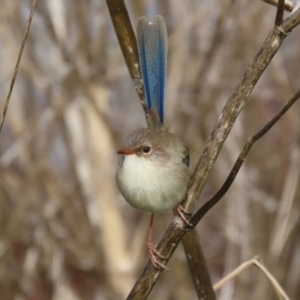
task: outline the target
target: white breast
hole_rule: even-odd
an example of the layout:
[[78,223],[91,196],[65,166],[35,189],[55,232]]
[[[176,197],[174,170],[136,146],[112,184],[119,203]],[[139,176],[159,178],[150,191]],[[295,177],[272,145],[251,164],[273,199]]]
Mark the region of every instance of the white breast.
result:
[[168,161],[165,165],[156,165],[151,159],[134,155],[128,155],[124,157],[123,164],[117,175],[117,183],[125,199],[133,206],[144,211],[154,213],[163,212],[171,209],[183,199],[185,192],[187,182],[184,181],[174,173],[172,162]]

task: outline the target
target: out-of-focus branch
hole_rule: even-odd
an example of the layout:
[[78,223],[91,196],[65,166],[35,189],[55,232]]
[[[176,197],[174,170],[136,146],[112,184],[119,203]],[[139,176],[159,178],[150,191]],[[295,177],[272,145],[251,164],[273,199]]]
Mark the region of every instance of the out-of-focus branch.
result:
[[[291,12],[293,9],[295,4],[292,2],[287,0],[285,1],[284,2],[284,10]],[[277,7],[278,5],[278,0],[262,0],[262,1],[275,6]]]
[[255,257],[245,262],[238,267],[219,282],[215,285],[214,284],[214,289],[217,290],[223,286],[226,283],[237,276],[244,271],[253,265],[260,269],[265,275],[270,282],[275,291],[280,297],[280,299],[289,300],[290,298],[288,297],[283,289],[275,278],[260,261],[259,257]]
[[[195,95],[200,95],[203,88],[207,83],[205,79],[208,73],[211,68],[213,62],[220,47],[219,47],[224,38],[225,24],[226,21],[230,15],[233,7],[234,7],[234,1],[225,1],[219,16],[216,22],[216,25],[211,39],[211,43],[208,50],[205,53],[203,59],[203,63],[200,67],[195,78],[199,79],[194,81],[198,83],[192,88]],[[195,97],[195,101],[197,101],[199,97]]]
[[29,16],[27,25],[23,40],[21,46],[18,56],[16,64],[11,82],[3,111],[1,120],[0,125],[0,135],[1,133],[5,118],[8,108],[11,96],[15,81],[18,71],[20,63],[24,49],[26,42],[31,23],[35,9],[36,5],[36,0],[34,0],[32,6],[31,11]]
[[195,226],[210,209],[219,202],[220,199],[224,196],[231,186],[245,159],[250,150],[256,141],[263,137],[277,122],[288,110],[300,97],[300,89],[287,103],[263,128],[250,138],[248,140],[239,156],[234,165],[230,173],[225,182],[218,192],[197,211],[193,216],[190,221],[194,226]]
[[[252,90],[260,77],[272,58],[276,53],[289,32],[300,23],[300,8],[285,19],[280,27],[276,26],[269,35],[259,51],[254,58],[253,62],[245,70],[240,83],[236,87],[221,113],[219,119],[205,145],[202,155],[199,160],[189,186],[185,208],[188,211],[192,211],[194,208],[206,182],[207,178],[228,135],[232,128],[234,123],[240,112],[246,103]],[[182,238],[188,229],[188,226],[179,218],[175,218],[175,221],[171,223],[164,236],[157,248],[163,256],[170,258]],[[155,269],[150,261],[149,261],[127,299],[146,299],[161,274],[162,270]]]
[[135,36],[128,14],[125,4],[123,0],[106,0],[111,17],[118,39],[123,55],[131,76],[136,90],[140,99],[143,108],[147,119],[147,111],[144,92],[144,88],[140,66],[139,58],[136,40]]

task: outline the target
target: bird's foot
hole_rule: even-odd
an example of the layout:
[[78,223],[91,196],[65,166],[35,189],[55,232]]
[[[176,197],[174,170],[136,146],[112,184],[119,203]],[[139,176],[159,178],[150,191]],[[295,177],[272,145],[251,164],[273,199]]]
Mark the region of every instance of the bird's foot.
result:
[[170,271],[170,269],[163,263],[158,259],[166,260],[168,258],[164,256],[160,254],[160,253],[155,247],[153,244],[153,243],[148,242],[147,246],[150,256],[151,261],[153,265],[156,269],[163,269],[167,271]]
[[184,222],[185,224],[191,228],[194,228],[194,226],[191,222],[190,224],[189,220],[186,218],[189,217],[193,214],[191,213],[186,211],[181,204],[179,204],[176,206],[176,210],[178,214]]

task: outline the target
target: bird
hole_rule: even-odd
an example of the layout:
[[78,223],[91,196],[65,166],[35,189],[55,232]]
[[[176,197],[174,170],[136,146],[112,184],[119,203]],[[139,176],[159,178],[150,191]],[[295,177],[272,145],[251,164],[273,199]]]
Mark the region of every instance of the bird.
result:
[[156,15],[150,23],[146,17],[139,18],[137,24],[137,39],[140,62],[145,90],[147,113],[150,128],[139,128],[128,135],[121,149],[117,151],[120,156],[116,174],[116,183],[119,190],[127,202],[133,207],[145,212],[151,213],[149,234],[147,246],[153,266],[169,270],[161,260],[166,259],[155,247],[152,241],[152,234],[154,214],[166,212],[175,208],[184,220],[186,213],[180,204],[184,200],[189,180],[189,149],[177,136],[169,132],[164,120],[167,58],[167,30],[163,16]]

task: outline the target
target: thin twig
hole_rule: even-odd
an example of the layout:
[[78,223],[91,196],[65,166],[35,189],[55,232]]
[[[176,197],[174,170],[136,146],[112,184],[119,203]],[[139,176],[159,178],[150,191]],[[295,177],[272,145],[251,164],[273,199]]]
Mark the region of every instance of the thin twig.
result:
[[287,103],[263,128],[250,138],[248,140],[233,167],[225,182],[218,192],[209,200],[201,207],[199,209],[193,216],[190,221],[194,226],[196,225],[209,210],[218,203],[220,199],[224,196],[231,186],[245,159],[250,150],[255,142],[258,140],[272,128],[277,122],[300,97],[300,89]]
[[21,46],[18,56],[16,64],[11,82],[3,111],[0,126],[0,135],[1,133],[5,118],[8,108],[11,96],[15,81],[18,71],[23,52],[26,42],[31,23],[35,9],[36,4],[37,0],[34,0],[33,3],[29,17],[27,24],[26,30],[24,36]]
[[255,257],[251,259],[241,264],[241,265],[231,272],[224,278],[214,285],[214,289],[215,291],[219,289],[225,284],[229,281],[231,280],[250,267],[254,265],[263,271],[263,272],[269,280],[277,293],[285,300],[289,300],[289,298],[278,282],[270,272],[266,269],[261,262],[260,262],[258,257]]
[[290,299],[286,294],[284,290],[282,288],[278,282],[274,277],[266,268],[259,260],[257,257],[255,260],[254,258],[254,263],[259,269],[263,271],[263,272],[269,280],[277,293],[279,293],[279,295],[283,297],[284,300],[290,300]]
[[244,271],[254,264],[254,262],[255,258],[253,258],[249,260],[244,262],[228,274],[213,286],[214,290],[216,291],[223,287],[225,284],[236,277]]

